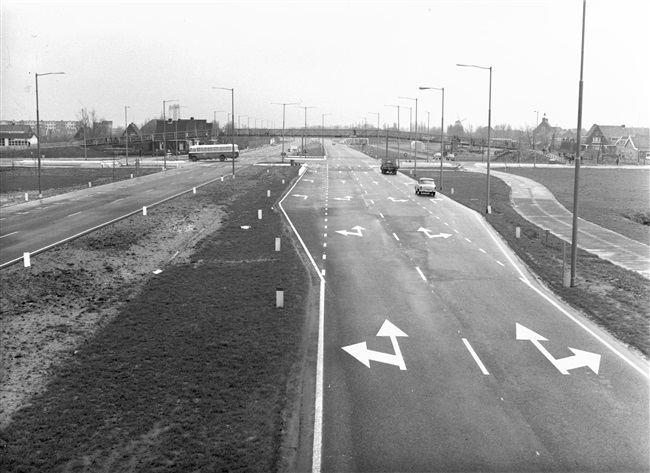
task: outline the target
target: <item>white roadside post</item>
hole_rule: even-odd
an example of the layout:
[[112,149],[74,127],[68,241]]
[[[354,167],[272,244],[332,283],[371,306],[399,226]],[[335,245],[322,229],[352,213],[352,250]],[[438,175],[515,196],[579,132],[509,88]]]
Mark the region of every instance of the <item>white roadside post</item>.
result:
[[276,288],[276,308],[283,308],[284,306],[284,290],[281,288]]
[[30,253],[28,252],[24,252],[23,257],[24,263],[24,267],[30,267],[31,265],[30,257]]
[[278,252],[281,250],[281,238],[277,237],[275,239],[275,251]]

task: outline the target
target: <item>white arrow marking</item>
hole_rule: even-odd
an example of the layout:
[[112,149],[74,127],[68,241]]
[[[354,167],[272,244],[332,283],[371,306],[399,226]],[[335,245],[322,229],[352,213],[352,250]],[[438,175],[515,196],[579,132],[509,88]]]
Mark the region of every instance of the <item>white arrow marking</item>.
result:
[[308,182],[314,183],[313,182],[315,181],[313,180],[307,179],[303,179],[303,181]]
[[301,197],[304,199],[307,199],[308,197],[307,195],[293,194],[294,197],[302,198]]
[[396,199],[393,197],[391,197],[387,198],[393,202],[407,202],[407,200]]
[[442,233],[434,235],[431,231],[422,227],[421,227],[416,231],[425,233],[425,235],[429,238],[448,238],[453,235],[450,234]]
[[355,232],[350,232],[346,230],[338,231],[335,232],[342,234],[346,236],[350,235],[357,236],[363,236],[361,232],[363,230],[365,230],[365,228],[358,226],[356,226],[351,229],[356,230]]
[[432,202],[437,204],[439,202],[443,200],[441,199],[437,199],[431,198],[433,199],[429,199],[431,202],[432,200]]
[[352,197],[351,196],[347,196],[343,198],[333,198],[333,200],[346,201],[350,201]]
[[568,370],[580,367],[587,366],[596,374],[598,374],[601,355],[568,347],[575,355],[560,359],[556,359],[541,345],[540,341],[547,341],[546,338],[527,328],[517,323],[516,326],[516,340],[530,340],[538,349],[562,374],[567,375],[569,374]]
[[351,355],[370,369],[370,360],[376,361],[382,363],[398,366],[402,370],[406,370],[405,363],[399,345],[397,341],[397,337],[409,337],[406,334],[386,319],[376,336],[390,337],[395,354],[379,352],[368,349],[366,342],[359,343],[343,347],[342,348]]

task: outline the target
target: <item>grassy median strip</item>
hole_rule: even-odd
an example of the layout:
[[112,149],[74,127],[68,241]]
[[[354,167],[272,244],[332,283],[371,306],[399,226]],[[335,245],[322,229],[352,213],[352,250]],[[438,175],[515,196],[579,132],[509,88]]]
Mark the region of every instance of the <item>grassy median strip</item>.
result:
[[[492,213],[486,216],[487,220],[522,260],[540,279],[543,283],[568,304],[577,309],[624,343],[650,357],[650,311],[648,304],[650,293],[650,281],[637,273],[624,269],[583,250],[578,252],[576,287],[570,288],[563,287],[563,264],[564,242],[522,218],[511,205],[509,186],[499,179],[492,177],[490,199]],[[485,215],[485,175],[460,171],[444,173],[445,195]],[[583,198],[594,207],[597,201],[611,195],[605,188],[600,187],[591,191],[587,189],[583,190]],[[418,177],[439,177],[439,171],[418,171]],[[516,227],[521,227],[521,237],[516,239]],[[566,248],[568,259],[570,254],[570,244]],[[449,191],[453,186],[454,194]]]
[[[272,471],[278,468],[290,373],[297,360],[309,285],[308,274],[285,229],[281,215],[270,208],[296,175],[297,167],[244,169],[227,187],[216,183],[203,189],[193,202],[200,204],[202,198],[222,206],[226,215],[219,230],[203,239],[189,260],[170,264],[147,283],[139,294],[121,307],[116,318],[76,352],[71,362],[58,368],[47,390],[14,416],[12,423],[2,432],[1,471],[149,471]],[[284,308],[276,309],[276,291],[280,286],[284,291]],[[275,237],[281,238],[282,251],[275,252]]]

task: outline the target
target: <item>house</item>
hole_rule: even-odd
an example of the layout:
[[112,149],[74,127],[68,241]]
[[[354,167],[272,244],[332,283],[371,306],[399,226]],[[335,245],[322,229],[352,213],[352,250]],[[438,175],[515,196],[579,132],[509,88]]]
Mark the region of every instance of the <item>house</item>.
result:
[[647,152],[647,138],[650,134],[650,128],[628,127],[624,125],[616,126],[599,125],[595,124],[589,130],[585,141],[588,152],[597,157],[603,156],[617,159],[617,162],[633,163],[637,163],[645,159]]
[[35,134],[32,130],[31,126],[27,125],[0,125],[0,147],[22,148],[34,146],[38,145],[38,140]]
[[155,119],[150,121],[141,128],[140,132],[144,140],[151,138],[151,147],[148,151],[163,153],[166,145],[167,150],[175,154],[179,152],[183,153],[187,151],[190,143],[208,139],[212,134],[212,123],[208,123],[206,119],[194,119],[192,116],[190,119],[164,120]]

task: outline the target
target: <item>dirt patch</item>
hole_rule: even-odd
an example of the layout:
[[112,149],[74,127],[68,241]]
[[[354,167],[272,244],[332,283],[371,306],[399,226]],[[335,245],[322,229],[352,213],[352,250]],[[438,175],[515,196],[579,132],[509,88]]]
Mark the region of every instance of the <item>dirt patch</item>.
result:
[[0,308],[2,324],[0,332],[0,358],[3,368],[0,377],[0,427],[5,427],[14,412],[24,406],[33,395],[43,391],[53,366],[65,362],[74,356],[76,347],[91,339],[97,331],[111,321],[121,305],[129,301],[153,275],[155,270],[163,268],[173,259],[177,262],[186,261],[200,236],[210,234],[219,228],[223,214],[220,206],[207,203],[203,207],[188,210],[188,195],[151,209],[146,217],[134,216],[33,258],[33,265],[26,269],[17,264],[0,272]]

